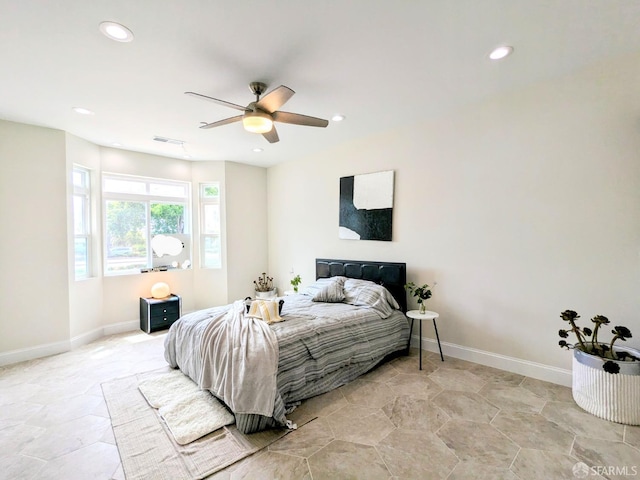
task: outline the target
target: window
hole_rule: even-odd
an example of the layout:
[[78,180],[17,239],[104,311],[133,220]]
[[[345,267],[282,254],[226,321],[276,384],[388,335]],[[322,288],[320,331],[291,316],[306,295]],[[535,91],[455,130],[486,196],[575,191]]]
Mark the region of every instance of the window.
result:
[[73,197],[74,251],[74,268],[76,280],[90,277],[91,273],[90,263],[91,227],[91,214],[90,203],[91,199],[90,176],[90,171],[82,167],[75,166],[72,171]]
[[200,184],[200,228],[201,236],[200,249],[201,267],[206,268],[221,268],[221,244],[220,233],[221,229],[220,214],[220,188],[219,183]]
[[103,191],[105,219],[104,263],[106,275],[137,273],[142,269],[152,268],[154,262],[151,241],[154,236],[160,234],[175,234],[188,241],[190,212],[189,208],[190,188],[189,183],[157,179],[111,174],[103,174]]

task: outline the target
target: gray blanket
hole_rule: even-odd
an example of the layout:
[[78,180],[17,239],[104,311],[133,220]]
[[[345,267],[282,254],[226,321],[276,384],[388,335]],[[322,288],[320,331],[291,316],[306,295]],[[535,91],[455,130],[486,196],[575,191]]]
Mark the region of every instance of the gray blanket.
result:
[[200,388],[208,390],[221,399],[237,414],[255,414],[271,416],[273,412],[275,399],[277,393],[276,380],[278,361],[278,343],[275,335],[264,321],[246,316],[244,302],[236,301],[224,316],[219,316],[216,321],[211,321],[204,331],[201,344],[202,360],[202,368],[199,383]]
[[175,328],[171,328],[165,342],[165,358],[173,368],[180,366],[181,370],[193,379],[201,389],[206,389],[222,400],[236,413],[272,416],[277,393],[276,382],[278,359],[278,343],[275,335],[265,322],[245,316],[244,302],[239,301],[222,309],[210,309],[192,314],[184,318]]

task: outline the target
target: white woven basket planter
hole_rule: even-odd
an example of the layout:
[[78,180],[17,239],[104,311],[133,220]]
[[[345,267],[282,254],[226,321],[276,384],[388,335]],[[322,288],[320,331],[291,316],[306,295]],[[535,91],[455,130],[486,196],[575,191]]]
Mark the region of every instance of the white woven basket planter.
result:
[[[621,367],[621,372],[617,374],[607,373],[602,367],[605,361],[600,358],[575,349],[573,361],[573,398],[579,406],[591,414],[610,421],[631,425],[640,425],[640,362],[617,362]],[[620,350],[624,349],[635,355],[640,357],[640,352],[631,349],[620,347]]]

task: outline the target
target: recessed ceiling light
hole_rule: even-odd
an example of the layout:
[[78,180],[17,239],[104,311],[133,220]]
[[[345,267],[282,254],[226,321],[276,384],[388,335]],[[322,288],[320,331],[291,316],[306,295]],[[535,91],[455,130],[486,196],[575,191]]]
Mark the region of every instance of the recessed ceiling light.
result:
[[131,42],[134,37],[132,31],[126,27],[120,24],[114,22],[106,21],[99,24],[99,28],[102,33],[109,38],[115,41],[122,42]]
[[111,144],[114,147],[121,147],[122,145],[121,143],[115,142]]
[[263,149],[261,148],[255,147],[257,148],[253,148],[252,151],[256,153],[259,153],[263,151]]
[[514,51],[513,47],[509,46],[501,46],[496,48],[489,54],[489,58],[493,60],[497,60],[502,59],[509,55]]
[[331,117],[331,120],[335,122],[339,122],[344,120],[346,118],[344,115],[340,114],[335,114],[335,115]]
[[94,112],[85,108],[81,107],[73,107],[73,111],[74,111],[77,113],[85,115],[94,115]]

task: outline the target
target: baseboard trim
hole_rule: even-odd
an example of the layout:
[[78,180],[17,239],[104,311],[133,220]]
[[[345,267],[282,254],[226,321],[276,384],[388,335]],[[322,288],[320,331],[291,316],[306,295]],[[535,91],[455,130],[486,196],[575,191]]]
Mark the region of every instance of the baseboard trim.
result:
[[[446,342],[441,342],[443,353],[449,356],[500,369],[561,385],[570,387],[572,383],[572,372],[568,370],[481,350]],[[0,366],[6,365],[62,353],[83,346],[104,336],[133,331],[139,328],[139,320],[107,325],[74,337],[70,340],[41,345],[34,347],[0,353]],[[422,349],[439,354],[436,340],[428,338],[422,338]],[[411,345],[415,347],[419,346],[419,337],[414,334],[411,338]]]
[[63,353],[71,349],[70,341],[61,341],[37,346],[0,353],[0,366],[21,362],[58,354]]
[[[446,342],[441,342],[443,354],[456,358],[504,370],[537,379],[565,386],[571,387],[572,383],[572,371],[521,359],[516,358]],[[439,354],[438,345],[436,340],[422,337],[422,349]],[[411,346],[418,347],[419,343],[419,336],[412,334],[411,341]]]
[[72,350],[80,347],[87,344],[100,338],[104,335],[103,328],[97,328],[93,330],[76,336],[71,339],[70,343],[70,347]]
[[132,331],[140,329],[140,320],[133,320],[135,321],[122,322],[108,325],[103,328],[103,336],[106,336],[121,333]]
[[63,341],[0,353],[0,366],[8,365],[21,362],[63,353],[75,349],[99,339],[105,336],[132,331],[139,329],[139,320],[124,322],[104,326],[76,336],[68,341]]

